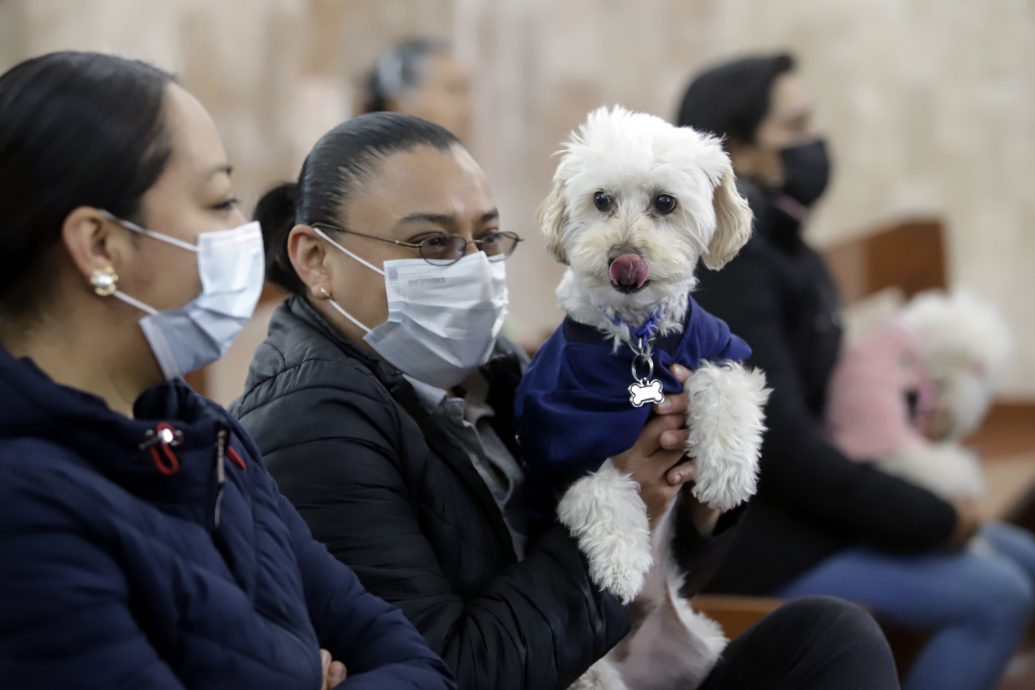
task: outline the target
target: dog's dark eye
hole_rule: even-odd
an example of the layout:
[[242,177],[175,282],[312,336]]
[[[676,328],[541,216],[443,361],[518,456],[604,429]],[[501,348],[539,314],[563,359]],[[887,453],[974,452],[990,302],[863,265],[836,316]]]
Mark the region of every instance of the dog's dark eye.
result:
[[594,204],[597,209],[602,212],[611,212],[614,203],[612,195],[602,191],[597,191],[594,196]]
[[672,196],[668,194],[660,194],[654,198],[654,207],[657,212],[663,215],[667,215],[671,213],[676,209],[677,203],[676,199]]

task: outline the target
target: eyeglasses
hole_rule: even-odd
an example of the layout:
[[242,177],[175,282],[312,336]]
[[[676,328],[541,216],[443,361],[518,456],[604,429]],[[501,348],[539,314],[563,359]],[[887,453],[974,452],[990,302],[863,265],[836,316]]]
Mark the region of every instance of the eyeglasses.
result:
[[467,245],[474,244],[477,249],[485,253],[489,261],[496,262],[504,261],[513,254],[522,238],[513,232],[492,232],[478,239],[468,240],[457,234],[439,233],[427,237],[418,242],[408,242],[384,238],[354,231],[331,224],[314,222],[313,226],[345,233],[419,250],[422,258],[430,264],[438,266],[447,266],[455,263],[465,256]]

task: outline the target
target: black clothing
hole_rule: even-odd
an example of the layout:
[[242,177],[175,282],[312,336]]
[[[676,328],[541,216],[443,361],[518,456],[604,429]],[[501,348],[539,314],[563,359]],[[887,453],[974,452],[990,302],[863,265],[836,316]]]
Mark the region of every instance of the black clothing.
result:
[[696,300],[747,341],[754,353],[747,363],[765,371],[772,393],[766,409],[768,430],[763,443],[759,490],[741,524],[733,548],[709,587],[714,591],[769,594],[840,549],[860,544],[888,551],[915,553],[935,548],[948,541],[957,517],[952,506],[927,490],[887,474],[869,464],[850,460],[831,445],[824,433],[823,422],[827,383],[838,354],[841,332],[837,291],[820,255],[802,239],[798,222],[765,194],[748,187],[746,195],[756,215],[755,234],[740,254],[720,271],[701,270]]
[[881,630],[870,616],[861,609],[834,598],[822,597],[806,597],[786,604],[731,642],[718,663],[699,690],[898,690],[899,685],[891,652]]

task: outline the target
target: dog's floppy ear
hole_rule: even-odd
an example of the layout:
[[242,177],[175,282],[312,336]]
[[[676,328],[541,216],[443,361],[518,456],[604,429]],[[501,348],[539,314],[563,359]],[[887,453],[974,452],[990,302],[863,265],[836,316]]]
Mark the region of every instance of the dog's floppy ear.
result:
[[561,236],[563,228],[567,221],[567,211],[563,194],[563,186],[561,182],[555,180],[550,191],[538,209],[537,220],[544,238],[546,249],[556,260],[564,264],[568,263]]
[[747,202],[738,192],[732,167],[727,159],[724,165],[720,181],[713,192],[713,203],[716,215],[716,228],[703,261],[709,269],[718,270],[731,260],[747,242],[751,233],[753,214]]

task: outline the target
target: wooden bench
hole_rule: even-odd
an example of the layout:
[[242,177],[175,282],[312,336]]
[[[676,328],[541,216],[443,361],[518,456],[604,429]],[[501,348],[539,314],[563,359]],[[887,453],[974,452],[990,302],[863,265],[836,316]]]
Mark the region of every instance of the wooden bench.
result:
[[926,290],[947,288],[946,257],[942,222],[934,219],[918,219],[900,222],[861,236],[823,248],[821,252],[838,286],[842,303],[849,305],[888,288],[898,288],[906,298]]
[[966,442],[983,457],[983,471],[986,487],[981,502],[982,513],[986,518],[1014,523],[1035,531],[1035,403],[1012,402],[998,404],[993,407],[981,428]]

